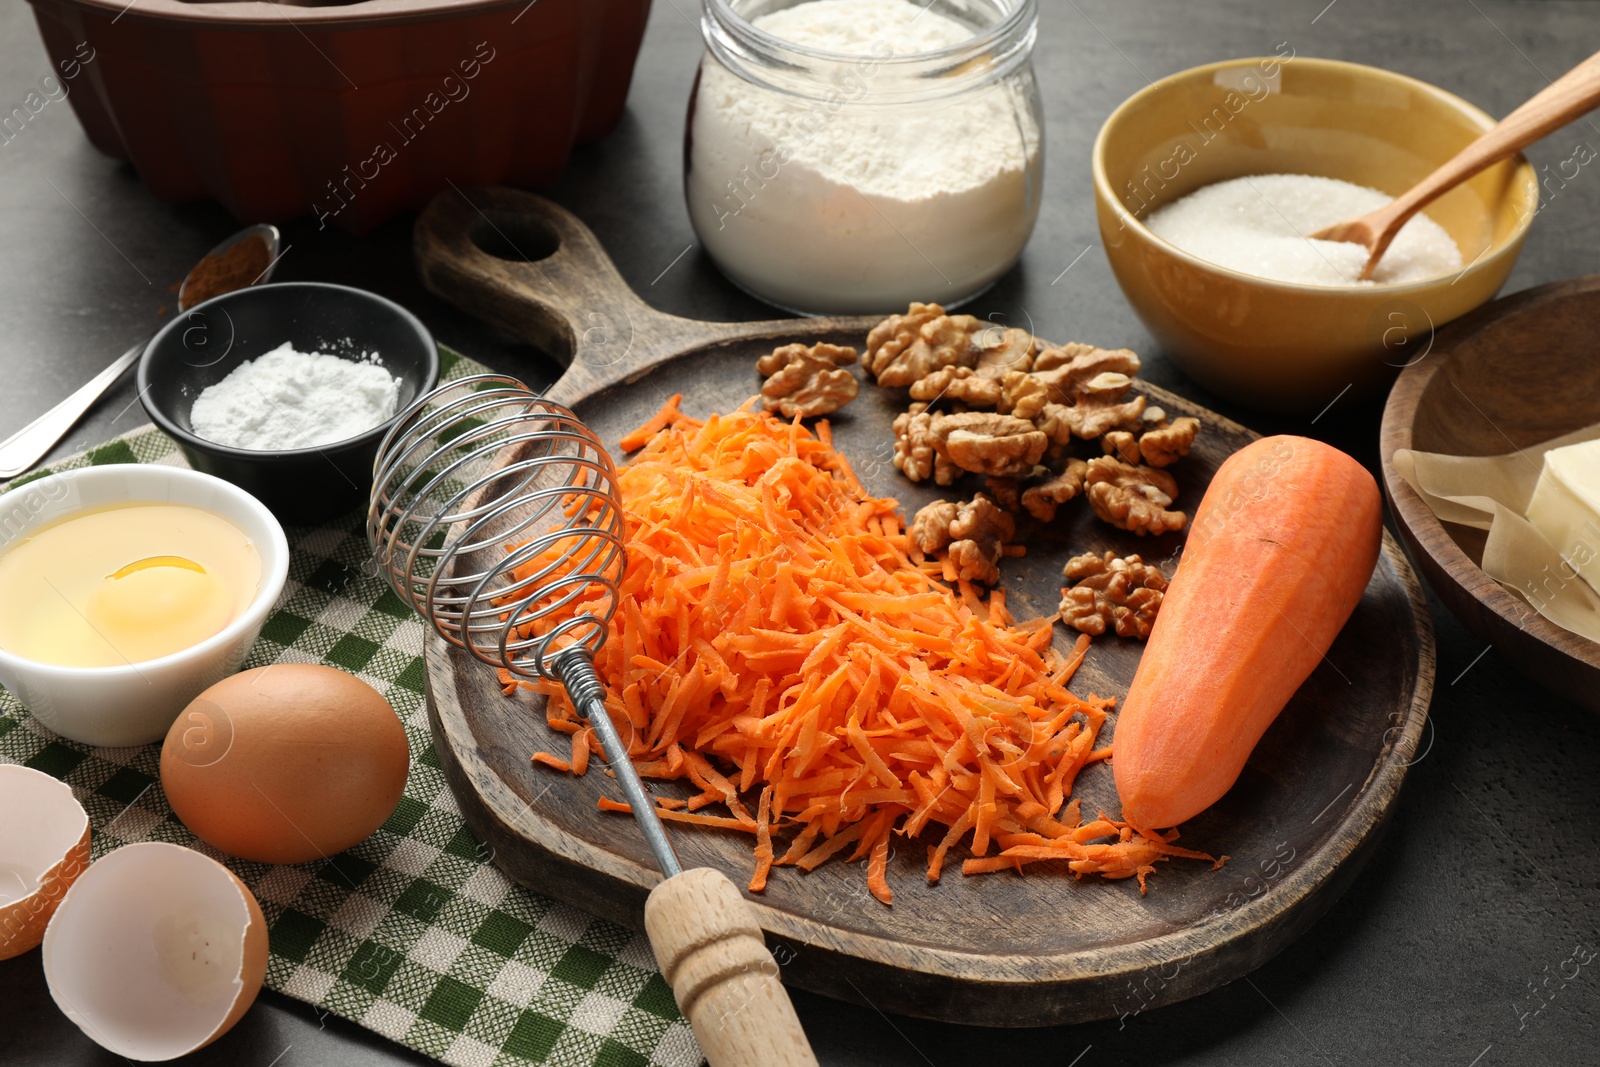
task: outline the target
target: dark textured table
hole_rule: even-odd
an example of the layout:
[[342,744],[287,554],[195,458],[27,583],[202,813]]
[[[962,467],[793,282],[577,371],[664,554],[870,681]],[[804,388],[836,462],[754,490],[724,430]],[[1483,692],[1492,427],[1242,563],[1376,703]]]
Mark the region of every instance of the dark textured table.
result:
[[[1515,674],[1432,601],[1440,661],[1430,733],[1376,856],[1349,892],[1305,937],[1246,979],[1177,1006],[1136,1014],[1131,992],[1120,1021],[1054,1030],[995,1031],[908,1020],[796,993],[797,1006],[823,1065],[953,1065],[1007,1060],[1064,1067],[1121,1064],[1422,1064],[1446,1067],[1597,1062],[1600,1042],[1600,722]],[[1259,429],[1322,436],[1375,466],[1379,401],[1338,400],[1313,423],[1269,418],[1214,401],[1166,363],[1122,299],[1096,242],[1088,158],[1096,128],[1115,105],[1150,80],[1201,62],[1276,49],[1378,64],[1435,83],[1501,116],[1600,45],[1600,3],[1489,0],[1229,2],[1044,0],[1036,62],[1049,127],[1044,209],[1022,263],[970,310],[1053,337],[1130,346],[1147,357],[1147,376]],[[66,102],[52,102],[0,150],[0,438],[57,401],[172,312],[171,284],[237,223],[215,204],[165,205],[149,197],[130,168],[102,157],[87,144]],[[758,319],[773,313],[724,282],[693,238],[680,190],[682,111],[701,46],[694,0],[657,0],[623,123],[605,141],[578,151],[564,180],[548,193],[596,230],[630,283],[659,309],[702,319]],[[546,355],[511,342],[424,293],[409,267],[409,216],[358,240],[306,220],[288,225],[279,279],[333,280],[376,290],[417,311],[441,341],[539,385],[560,371]],[[1561,130],[1529,153],[1546,172],[1546,201],[1507,291],[1600,270],[1600,168],[1588,167],[1563,183],[1555,167],[1581,144],[1600,148],[1600,118]],[[254,1067],[428,1062],[374,1034],[267,992],[235,1030],[191,1061]],[[0,964],[0,1063],[36,1067],[116,1063],[54,1008],[35,952]],[[50,68],[26,4],[0,6],[0,112],[8,113]],[[58,455],[92,445],[143,421],[130,374],[61,444]]]

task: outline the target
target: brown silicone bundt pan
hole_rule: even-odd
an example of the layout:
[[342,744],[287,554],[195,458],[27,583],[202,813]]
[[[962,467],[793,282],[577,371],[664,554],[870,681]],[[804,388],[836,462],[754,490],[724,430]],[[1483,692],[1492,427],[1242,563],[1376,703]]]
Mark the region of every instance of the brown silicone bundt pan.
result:
[[70,100],[91,142],[104,153],[131,162],[153,194],[170,202],[214,197],[244,222],[276,222],[308,214],[352,232],[364,232],[404,209],[420,206],[448,184],[545,186],[561,175],[573,145],[603,136],[621,116],[650,0],[367,0],[355,3],[199,2],[168,0],[31,0],[51,60],[69,79]]

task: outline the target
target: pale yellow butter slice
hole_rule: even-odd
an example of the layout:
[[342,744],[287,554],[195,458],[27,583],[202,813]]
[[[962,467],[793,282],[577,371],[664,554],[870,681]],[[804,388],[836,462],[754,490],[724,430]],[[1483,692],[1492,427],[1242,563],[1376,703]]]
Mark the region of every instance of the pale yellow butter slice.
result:
[[1545,451],[1543,467],[1526,512],[1528,519],[1593,588],[1600,592],[1600,439]]

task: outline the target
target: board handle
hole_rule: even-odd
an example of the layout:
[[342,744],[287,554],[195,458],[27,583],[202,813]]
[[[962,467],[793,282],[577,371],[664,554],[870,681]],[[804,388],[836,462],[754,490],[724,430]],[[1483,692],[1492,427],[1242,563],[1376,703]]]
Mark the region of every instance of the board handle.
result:
[[764,944],[762,933],[748,904],[726,876],[711,868],[696,868],[661,882],[650,893],[645,906],[645,926],[658,962],[711,1067],[817,1067],[817,1061],[778,975],[778,966]]
[[[501,187],[441,191],[422,211],[414,227],[412,250],[424,287],[470,314],[536,346],[567,366],[586,369],[592,378],[616,381],[647,365],[681,338],[689,321],[653,309],[631,290],[593,233],[572,213],[533,193]],[[696,322],[691,329],[714,337],[726,326]]]

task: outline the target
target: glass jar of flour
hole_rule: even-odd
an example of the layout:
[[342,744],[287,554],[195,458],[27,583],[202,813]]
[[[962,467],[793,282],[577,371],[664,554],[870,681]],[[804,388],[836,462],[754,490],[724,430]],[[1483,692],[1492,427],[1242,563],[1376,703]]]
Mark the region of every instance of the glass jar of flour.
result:
[[685,149],[685,189],[691,220],[702,243],[729,279],[765,301],[805,315],[902,312],[912,300],[954,305],[982,292],[1016,261],[1037,219],[1043,166],[1042,115],[1031,60],[1037,21],[1036,0],[703,0],[702,27],[707,47],[689,104]]

